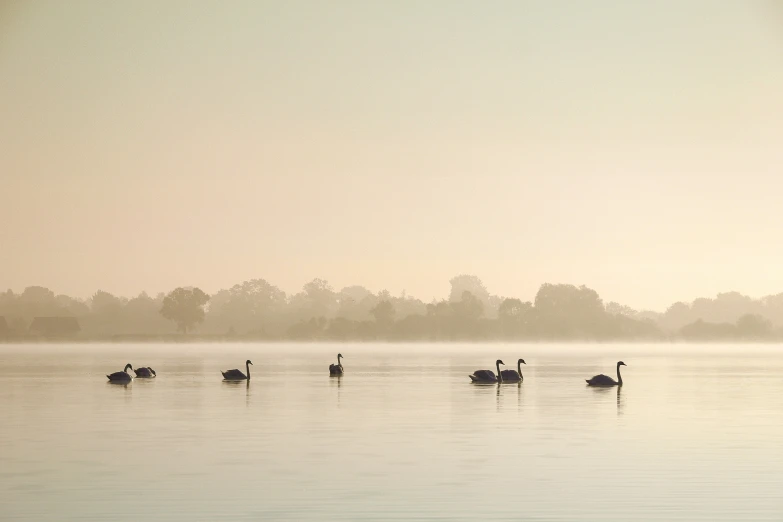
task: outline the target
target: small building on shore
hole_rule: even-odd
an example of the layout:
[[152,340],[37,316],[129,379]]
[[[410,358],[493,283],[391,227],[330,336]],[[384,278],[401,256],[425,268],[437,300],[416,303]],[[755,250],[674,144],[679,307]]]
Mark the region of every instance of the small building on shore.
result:
[[79,323],[76,317],[62,317],[55,316],[51,317],[35,317],[30,325],[28,330],[32,334],[48,338],[67,338],[78,334],[81,330]]

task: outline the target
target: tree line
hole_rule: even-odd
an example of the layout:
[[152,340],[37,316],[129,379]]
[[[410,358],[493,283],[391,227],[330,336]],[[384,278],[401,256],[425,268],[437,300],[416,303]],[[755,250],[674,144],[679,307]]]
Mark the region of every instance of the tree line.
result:
[[721,293],[715,298],[699,298],[690,303],[676,302],[664,312],[638,311],[615,302],[605,303],[594,289],[568,284],[542,284],[532,301],[490,294],[478,276],[461,274],[451,279],[449,297],[426,303],[404,293],[396,297],[384,290],[376,293],[357,285],[335,290],[326,280],[315,279],[305,284],[300,292],[290,295],[263,279],[251,279],[209,295],[194,286],[152,296],[144,292],[130,299],[99,290],[86,300],[59,294],[40,286],[28,287],[18,294],[10,290],[0,294],[0,337],[9,341],[41,338],[41,332],[30,330],[37,318],[76,318],[79,331],[71,336],[87,340],[152,340],[164,338],[198,338],[227,340],[368,341],[562,341],[566,340],[599,341],[627,340],[650,341],[686,340],[691,341],[767,341],[783,339],[783,293],[754,300],[737,292]]

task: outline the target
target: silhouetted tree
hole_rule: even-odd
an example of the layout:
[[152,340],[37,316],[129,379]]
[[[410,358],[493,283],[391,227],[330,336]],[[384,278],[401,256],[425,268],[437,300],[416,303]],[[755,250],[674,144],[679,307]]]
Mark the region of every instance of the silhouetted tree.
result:
[[680,333],[684,339],[692,341],[705,341],[728,340],[736,338],[737,332],[736,325],[729,323],[710,323],[699,319],[681,328]]
[[469,291],[465,290],[462,294],[461,299],[457,302],[452,303],[452,306],[458,319],[465,322],[470,323],[474,322],[484,315],[484,304],[480,299]]
[[665,329],[671,331],[679,330],[688,324],[694,321],[694,319],[691,313],[691,308],[689,304],[682,302],[676,302],[668,307],[658,323]]
[[212,297],[209,308],[209,319],[212,329],[223,331],[232,327],[243,333],[258,332],[271,325],[276,326],[279,321],[279,317],[286,305],[286,293],[263,279],[252,279],[235,285],[227,290],[222,290]]
[[211,298],[198,288],[185,288],[179,287],[172,291],[164,298],[160,312],[163,317],[176,322],[178,330],[185,334],[197,324],[203,322],[205,314],[204,307]]
[[437,301],[427,304],[427,317],[430,330],[430,340],[452,340],[456,338],[454,326],[456,322],[454,318],[455,314],[450,302],[444,300]]
[[770,321],[758,314],[745,314],[738,319],[736,325],[737,333],[739,337],[744,339],[759,340],[769,337],[772,331],[772,325]]
[[53,292],[47,288],[38,286],[32,286],[25,288],[19,298],[19,300],[24,303],[49,303],[54,301],[55,296]]
[[371,291],[364,287],[359,285],[354,285],[352,286],[344,287],[340,292],[340,297],[347,297],[352,299],[355,303],[361,302],[365,298],[374,294]]
[[415,314],[410,314],[395,323],[391,335],[392,339],[400,341],[426,340],[435,341],[436,337],[430,316]]
[[13,316],[22,317],[29,321],[38,316],[68,316],[72,315],[58,304],[55,298],[55,294],[47,288],[38,286],[32,286],[24,289],[24,291],[13,299]]
[[91,335],[100,336],[109,336],[119,333],[126,333],[127,323],[124,319],[123,314],[123,309],[125,305],[125,300],[103,290],[99,290],[89,299],[90,315],[82,321],[84,330]]
[[613,301],[606,304],[605,309],[608,314],[613,315],[622,315],[628,317],[634,317],[637,315],[637,311],[630,307],[625,305],[620,304]]
[[510,339],[517,338],[529,333],[530,327],[533,320],[534,311],[532,303],[528,302],[523,303],[520,299],[514,298],[508,298],[503,300],[498,309],[498,318],[503,336]]
[[361,286],[351,286],[343,289],[337,296],[338,302],[337,316],[347,318],[356,321],[363,321],[370,319],[370,311],[378,302],[378,298],[367,289]]
[[132,334],[157,334],[168,332],[170,327],[167,321],[160,315],[159,310],[161,309],[165,295],[160,295],[154,299],[145,292],[141,292],[139,295],[127,301],[122,311],[123,323],[123,331]]
[[[482,303],[482,312],[492,312],[488,315],[494,315],[496,308],[492,308],[490,305],[491,298],[489,293],[480,278],[474,275],[463,274],[453,277],[450,281],[451,288],[449,298],[450,302],[460,302],[465,291],[469,292]],[[496,304],[499,305],[498,301]]]
[[395,313],[395,309],[389,300],[383,300],[370,310],[370,314],[374,317],[378,326],[382,331],[386,331],[390,328],[394,321]]
[[539,324],[544,335],[558,338],[593,338],[605,336],[607,323],[603,304],[597,292],[584,286],[577,287],[569,284],[551,284],[545,283],[540,288],[535,299],[535,309]]
[[289,337],[296,340],[316,340],[323,337],[327,326],[329,323],[325,317],[313,317],[306,321],[301,321],[289,327],[288,332]]
[[399,298],[393,298],[391,301],[395,309],[395,316],[399,321],[410,315],[426,315],[426,305],[418,299],[408,296],[407,297],[404,292]]
[[337,295],[327,281],[316,278],[303,286],[303,291],[291,297],[288,303],[289,312],[292,318],[306,321],[314,317],[324,317],[329,318],[334,316],[338,306],[338,300]]
[[89,306],[84,301],[62,294],[55,296],[55,305],[69,314],[76,317],[82,317],[87,315],[91,312]]

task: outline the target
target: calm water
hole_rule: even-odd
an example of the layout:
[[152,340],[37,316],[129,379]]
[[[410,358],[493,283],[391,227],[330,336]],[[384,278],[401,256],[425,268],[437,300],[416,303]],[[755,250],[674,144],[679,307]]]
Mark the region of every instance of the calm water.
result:
[[[456,345],[125,345],[105,346],[0,345],[0,520],[217,520],[474,520],[783,520],[783,346]],[[468,374],[501,358],[509,363],[525,357],[523,385],[479,386],[470,384]],[[121,370],[125,363],[156,368],[159,378],[123,386],[107,384],[105,374]],[[597,373],[613,374],[616,360],[625,360],[623,389],[588,389],[582,380]],[[254,360],[250,385],[222,383],[219,369],[242,368],[246,358]],[[347,375],[329,379],[327,366],[342,351]]]

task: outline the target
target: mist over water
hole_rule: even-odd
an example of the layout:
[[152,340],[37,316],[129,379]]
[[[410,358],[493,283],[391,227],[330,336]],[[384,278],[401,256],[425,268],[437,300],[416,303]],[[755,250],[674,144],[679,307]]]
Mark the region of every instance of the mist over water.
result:
[[[779,346],[737,345],[377,345],[348,344],[186,345],[5,345],[0,346],[0,415],[0,520],[217,520],[476,520],[781,520],[783,511],[779,490],[783,479],[783,353]],[[490,369],[499,357],[511,367],[518,357],[526,359],[523,384],[472,386],[467,375],[478,369]],[[154,367],[159,377],[122,386],[107,384],[105,375],[127,364]],[[583,381],[599,372],[612,375],[619,359],[625,360],[623,388],[591,389]],[[250,383],[223,383],[219,370],[244,367],[245,358],[253,360]],[[340,380],[328,377],[328,366],[340,351],[346,373]]]
[[[656,2],[461,1],[396,2],[236,0],[229,2],[0,1],[0,522],[283,520],[782,521],[783,511],[783,243],[780,238],[783,149],[783,4],[780,0]],[[494,369],[498,357],[511,369],[524,357],[523,384],[473,385],[469,374]],[[127,364],[155,369],[158,377],[117,386],[106,381]],[[584,379],[613,372],[623,360],[623,387],[589,388]],[[220,371],[244,368],[250,358],[250,382],[223,382]],[[328,377],[341,352],[345,376]]]

